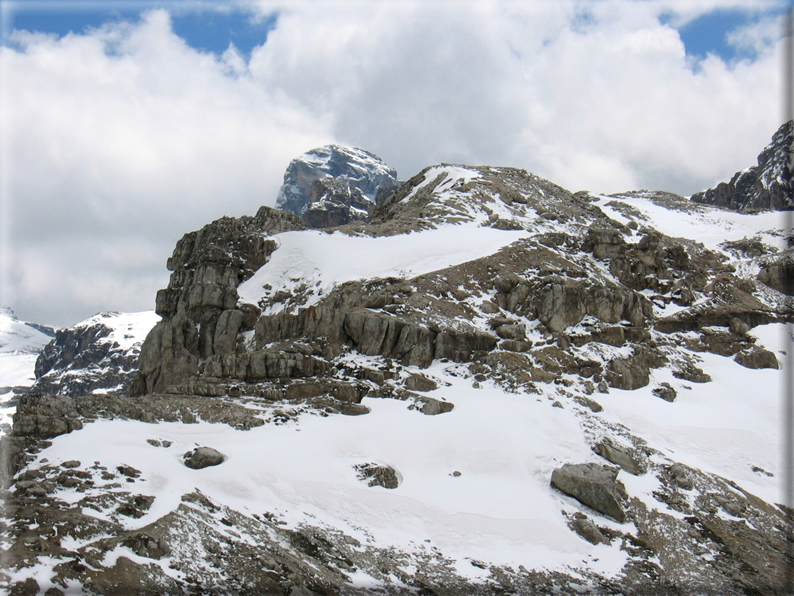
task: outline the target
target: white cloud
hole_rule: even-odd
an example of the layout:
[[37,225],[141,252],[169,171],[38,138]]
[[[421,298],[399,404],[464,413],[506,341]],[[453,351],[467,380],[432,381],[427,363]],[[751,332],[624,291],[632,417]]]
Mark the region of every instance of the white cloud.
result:
[[[405,1],[257,3],[259,14],[280,13],[266,44],[253,50],[249,64],[232,46],[220,57],[193,50],[173,33],[166,11],[149,12],[140,23],[109,26],[87,35],[52,38],[16,34],[17,49],[1,49],[7,103],[0,126],[12,179],[2,181],[14,216],[13,237],[17,268],[11,275],[20,316],[67,324],[104,309],[138,310],[151,307],[155,290],[165,283],[164,263],[178,236],[222,215],[252,214],[260,204],[273,204],[287,162],[302,151],[333,140],[370,149],[395,167],[404,180],[426,165],[443,162],[520,166],[575,190],[617,191],[640,187],[661,188],[689,194],[751,165],[778,125],[778,66],[775,51],[766,50],[755,60],[729,66],[710,56],[693,72],[676,31],[658,19],[664,13],[688,20],[727,2],[624,1],[576,2],[413,2]],[[41,299],[42,294],[69,297],[61,306]]]
[[[19,315],[64,324],[106,309],[135,310],[152,307],[154,292],[164,283],[166,261],[178,237],[220,216],[253,213],[261,204],[272,204],[290,157],[332,138],[325,123],[282,94],[275,96],[246,77],[228,73],[240,65],[231,52],[221,59],[194,51],[172,33],[167,13],[155,10],[138,25],[113,26],[85,36],[52,37],[16,35],[19,50],[1,49],[7,95],[0,129],[6,150],[5,192],[13,220],[11,244],[13,265],[3,302],[13,290]],[[124,262],[108,263],[101,258],[108,251],[121,251],[137,242],[158,246],[158,254],[142,272],[134,250]],[[98,279],[106,279],[114,291],[98,286]]]
[[779,19],[768,17],[737,29],[728,33],[727,38],[728,43],[740,50],[749,51],[760,56],[774,51],[775,43],[780,36],[782,28]]

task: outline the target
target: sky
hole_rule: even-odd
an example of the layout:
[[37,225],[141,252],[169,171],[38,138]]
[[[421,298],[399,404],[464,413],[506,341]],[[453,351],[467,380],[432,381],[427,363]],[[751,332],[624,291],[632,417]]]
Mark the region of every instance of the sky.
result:
[[575,191],[616,192],[642,188],[672,191],[688,197],[753,164],[781,123],[781,17],[790,4],[784,0],[351,0],[173,1],[0,1],[0,305],[10,306],[20,319],[57,326],[68,326],[102,311],[152,310],[156,291],[168,284],[166,261],[180,236],[220,217],[254,214],[260,205],[273,205],[289,161],[309,149],[332,142],[359,147],[377,154],[406,180],[426,166],[442,163],[520,167]]

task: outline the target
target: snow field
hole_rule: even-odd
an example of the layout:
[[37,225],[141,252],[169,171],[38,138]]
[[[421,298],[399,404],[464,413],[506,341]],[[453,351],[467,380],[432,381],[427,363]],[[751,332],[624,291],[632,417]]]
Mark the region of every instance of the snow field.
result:
[[[409,278],[473,260],[493,253],[528,234],[524,231],[507,231],[483,227],[473,222],[406,234],[374,238],[348,236],[338,232],[331,234],[315,231],[286,232],[273,236],[279,244],[271,259],[248,280],[238,287],[240,301],[256,304],[264,294],[263,286],[267,284],[275,290],[292,289],[304,284],[315,292],[306,305],[314,304],[337,285],[351,280],[393,277]],[[267,307],[266,314],[278,312],[282,305],[277,304]]]
[[[157,497],[146,517],[124,521],[132,527],[144,526],[177,507],[183,494],[198,488],[210,498],[245,513],[275,512],[292,526],[302,522],[326,524],[342,530],[364,542],[395,546],[409,552],[427,540],[451,558],[475,558],[497,563],[561,569],[587,562],[593,569],[615,575],[626,561],[617,547],[592,546],[567,529],[562,509],[573,512],[582,506],[548,487],[552,470],[566,462],[598,461],[585,442],[574,411],[552,408],[550,400],[533,395],[512,395],[490,385],[475,390],[468,381],[446,375],[440,363],[427,371],[453,384],[430,393],[456,403],[452,413],[426,417],[403,402],[386,399],[364,399],[372,413],[359,417],[303,415],[298,422],[281,426],[269,425],[241,432],[222,425],[161,423],[154,425],[133,421],[98,421],[87,425],[81,432],[57,437],[40,455],[54,464],[77,458],[85,467],[96,459],[96,445],[102,445],[102,464],[111,469],[122,463],[140,469],[145,480],[129,487]],[[368,462],[391,465],[403,476],[398,489],[371,488],[357,479],[353,465]],[[183,454],[197,445],[214,446],[229,457],[221,466],[191,471],[181,463]],[[145,441],[149,438],[174,441],[169,449],[153,447]],[[74,503],[85,495],[64,489],[59,497]]]

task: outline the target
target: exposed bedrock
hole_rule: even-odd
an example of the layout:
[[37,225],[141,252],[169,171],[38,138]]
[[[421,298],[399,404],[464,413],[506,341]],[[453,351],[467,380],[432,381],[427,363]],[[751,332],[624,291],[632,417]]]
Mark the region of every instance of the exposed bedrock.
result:
[[495,279],[495,286],[498,292],[496,299],[498,305],[508,311],[534,319],[539,319],[551,332],[560,332],[581,322],[586,315],[590,315],[605,323],[617,323],[621,321],[628,321],[634,326],[641,327],[645,325],[646,318],[652,317],[652,308],[650,302],[638,292],[612,285],[601,284],[586,280],[553,275],[534,279],[529,281],[513,276],[506,276]]
[[158,391],[196,374],[200,361],[217,353],[227,353],[234,349],[239,332],[252,328],[258,314],[257,306],[246,305],[245,310],[237,308],[238,297],[237,287],[268,261],[271,253],[277,248],[276,242],[266,236],[286,231],[304,229],[303,222],[293,214],[262,206],[254,217],[222,218],[197,231],[186,234],[178,243],[167,265],[172,272],[168,287],[157,292],[156,311],[163,318],[148,335],[141,349],[139,364],[140,372],[130,388],[131,395],[141,395]]

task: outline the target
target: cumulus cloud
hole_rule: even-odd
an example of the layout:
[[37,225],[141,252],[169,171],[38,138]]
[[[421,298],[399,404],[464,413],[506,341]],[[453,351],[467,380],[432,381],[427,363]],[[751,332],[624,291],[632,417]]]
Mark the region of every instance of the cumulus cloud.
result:
[[154,10],[135,25],[110,26],[87,35],[68,35],[62,38],[16,33],[16,49],[1,49],[7,85],[1,132],[5,147],[4,188],[11,219],[10,268],[3,301],[13,303],[20,316],[66,325],[103,309],[134,310],[152,308],[156,290],[168,283],[164,264],[179,236],[223,215],[252,214],[261,204],[272,204],[290,157],[333,139],[326,124],[297,103],[239,75],[239,57],[228,51],[222,58],[193,50],[172,33],[168,13]]
[[377,153],[407,178],[426,165],[443,162],[520,166],[570,188],[609,192],[645,187],[691,194],[751,164],[779,124],[777,44],[761,28],[735,33],[734,43],[756,44],[756,59],[728,65],[713,55],[693,66],[675,27],[722,5],[760,12],[773,4],[756,0],[548,2],[383,2],[263,2],[246,4],[259,17],[279,14],[276,26],[248,60],[232,46],[220,56],[196,51],[173,33],[167,11],[150,11],[139,22],[110,25],[87,34],[59,38],[15,33],[15,47],[1,49],[7,108],[0,123],[10,180],[2,181],[13,217],[14,268],[10,277],[17,311],[28,318],[66,324],[104,309],[138,310],[152,307],[154,292],[168,281],[163,266],[177,238],[221,215],[253,213],[260,204],[273,204],[288,160],[309,148],[332,141],[355,145]]

